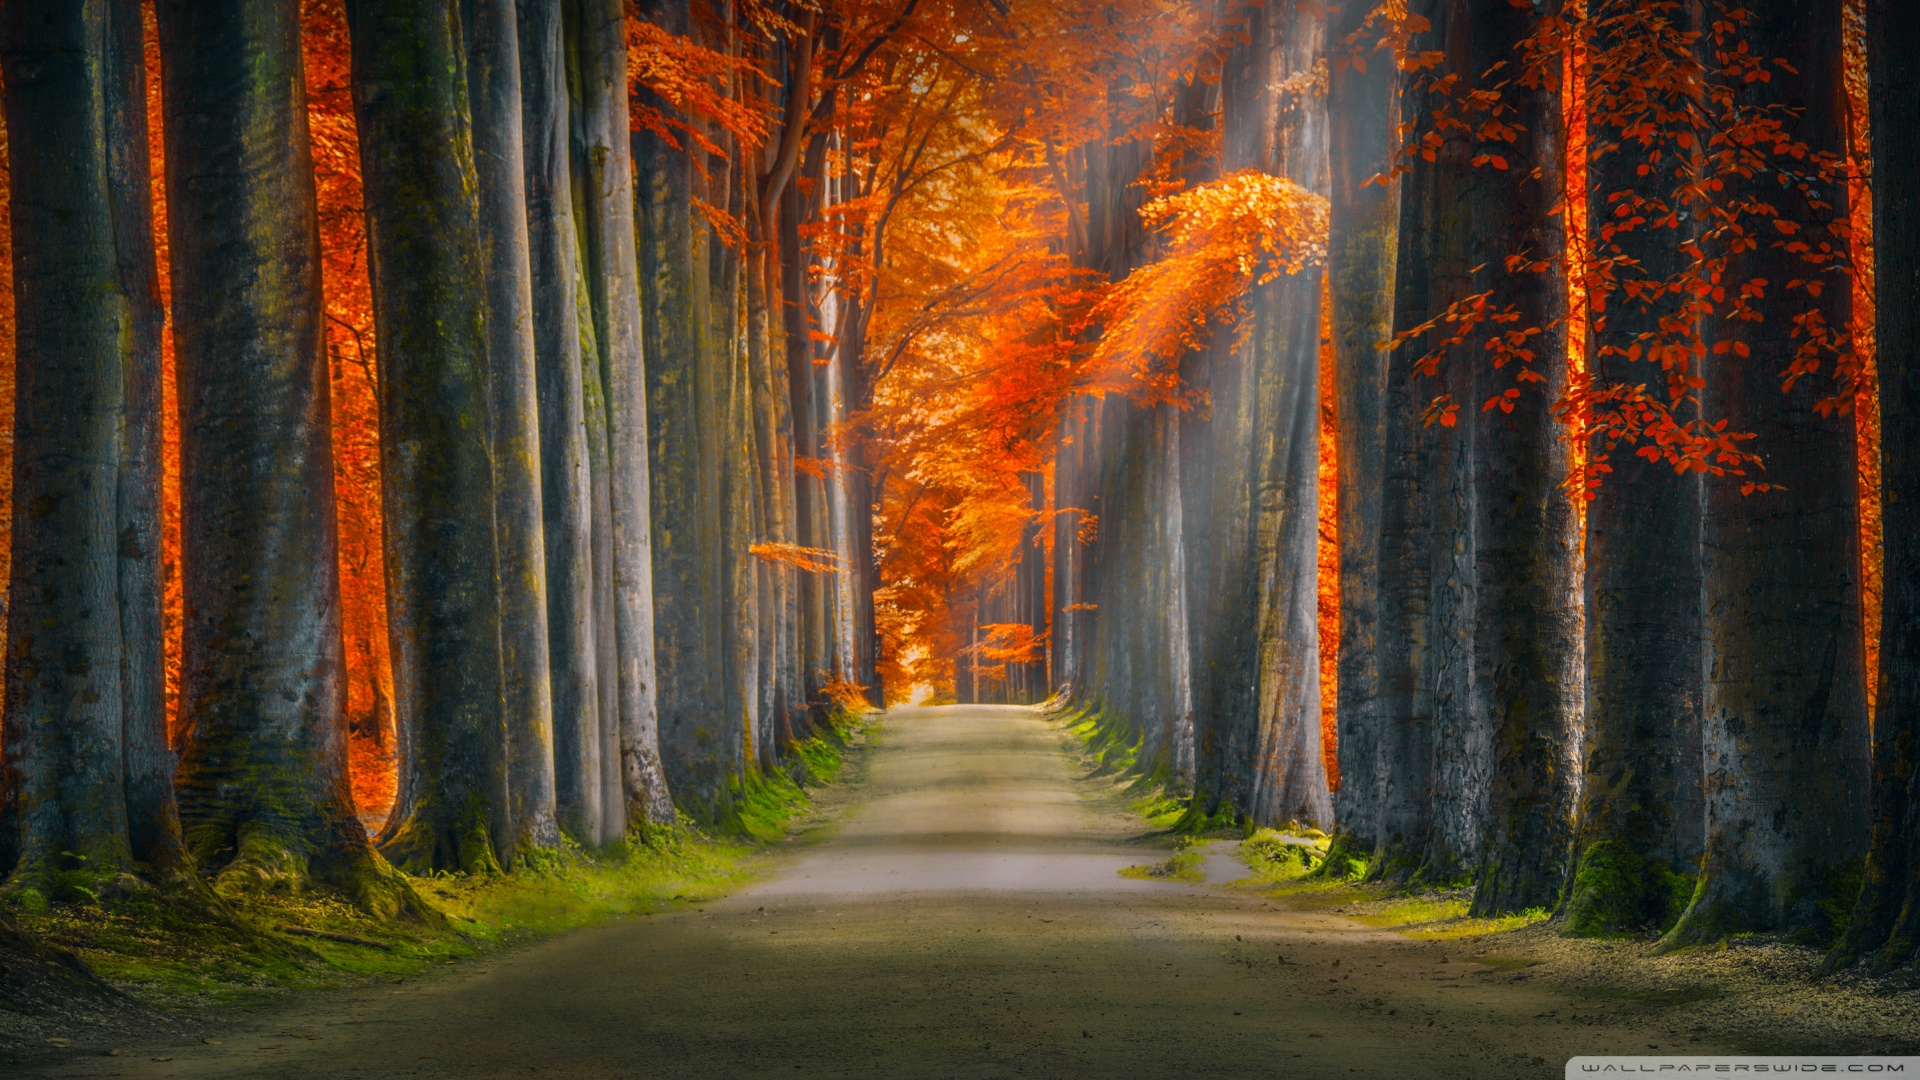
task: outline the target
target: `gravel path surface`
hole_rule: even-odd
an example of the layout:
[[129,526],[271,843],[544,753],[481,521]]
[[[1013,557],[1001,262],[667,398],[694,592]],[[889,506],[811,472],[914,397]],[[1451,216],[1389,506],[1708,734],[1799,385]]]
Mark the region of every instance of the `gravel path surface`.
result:
[[[1031,708],[972,706],[895,711],[878,728],[863,781],[835,789],[834,824],[802,838],[762,883],[706,907],[618,921],[415,983],[331,994],[244,1018],[212,1045],[197,1040],[126,1048],[119,1057],[79,1057],[24,1076],[229,1078],[1076,1077],[1500,1078],[1557,1076],[1576,1053],[1739,1052],[1751,1044],[1675,1022],[1692,1005],[1629,997],[1593,998],[1569,959],[1533,966],[1469,962],[1487,943],[1415,941],[1344,916],[1221,885],[1123,878],[1117,870],[1165,858],[1107,779],[1085,777],[1062,730]],[[1497,945],[1551,951],[1555,940],[1538,934]]]

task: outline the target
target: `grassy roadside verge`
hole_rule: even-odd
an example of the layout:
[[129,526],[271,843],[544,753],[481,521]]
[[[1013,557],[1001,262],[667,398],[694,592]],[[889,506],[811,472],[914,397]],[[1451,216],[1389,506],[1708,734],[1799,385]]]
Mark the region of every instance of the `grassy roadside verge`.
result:
[[[418,892],[448,917],[443,928],[378,921],[328,895],[258,896],[234,899],[231,921],[213,919],[138,893],[107,906],[64,904],[13,913],[20,929],[35,941],[68,951],[124,996],[124,1012],[147,1018],[217,1013],[227,1007],[258,1007],[299,992],[415,978],[445,964],[474,959],[615,918],[697,905],[736,890],[766,870],[769,848],[802,827],[821,787],[861,773],[872,721],[850,720],[798,747],[780,769],[739,783],[727,811],[630,839],[618,849],[595,852],[572,847],[540,856],[509,875],[412,877]],[[0,1062],[83,1038],[98,1016],[59,1009],[10,1008],[0,1000]]]
[[1175,849],[1165,861],[1121,870],[1124,877],[1199,882],[1203,849],[1229,843],[1250,873],[1233,886],[1253,890],[1294,908],[1348,915],[1367,926],[1398,931],[1415,940],[1451,940],[1483,937],[1544,922],[1549,914],[1542,909],[1496,919],[1469,918],[1471,889],[1411,887],[1366,880],[1363,861],[1352,876],[1330,874],[1323,866],[1331,846],[1327,834],[1292,822],[1286,829],[1249,828],[1235,821],[1229,810],[1209,814],[1189,797],[1171,790],[1164,776],[1149,775],[1138,767],[1138,747],[1117,739],[1091,707],[1061,709],[1050,715],[1069,737],[1080,763],[1094,775],[1106,775],[1119,783],[1128,808]]

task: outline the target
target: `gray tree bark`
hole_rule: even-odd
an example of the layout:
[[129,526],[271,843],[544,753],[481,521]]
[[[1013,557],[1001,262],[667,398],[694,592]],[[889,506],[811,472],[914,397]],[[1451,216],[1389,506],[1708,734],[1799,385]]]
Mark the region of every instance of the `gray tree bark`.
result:
[[539,431],[542,522],[553,727],[554,777],[558,826],[583,844],[598,844],[601,804],[598,664],[593,607],[592,506],[588,460],[578,295],[578,235],[574,218],[569,146],[570,119],[560,0],[521,0],[517,3],[532,327]]
[[605,398],[609,488],[614,667],[603,672],[616,686],[618,782],[602,795],[620,809],[602,804],[609,841],[626,829],[671,823],[674,813],[658,751],[647,418],[629,125],[626,33],[619,0],[577,0],[580,114],[575,120],[585,151],[574,159],[586,199],[577,207],[586,240],[584,251]]
[[178,785],[188,845],[202,869],[216,872],[222,890],[297,888],[308,877],[336,886],[369,911],[427,917],[427,909],[370,845],[353,811],[347,773],[337,543],[314,187],[296,3],[167,3],[157,9],[164,70],[169,213],[182,441],[182,559],[185,612],[180,705],[186,732]]
[[495,546],[498,559],[500,642],[511,831],[506,844],[513,852],[558,846],[559,838],[555,802],[553,732],[539,428],[520,70],[516,12],[512,0],[463,0],[462,11],[479,201],[480,236],[486,263],[489,430],[495,489]]
[[[1735,327],[1752,356],[1709,371],[1702,407],[1757,436],[1754,444],[1767,461],[1764,475],[1713,477],[1706,483],[1706,628],[1714,650],[1704,698],[1707,828],[1701,881],[1685,914],[1662,941],[1666,948],[1742,931],[1779,930],[1798,940],[1824,944],[1833,930],[1820,905],[1854,901],[1851,886],[1867,848],[1870,777],[1859,584],[1857,468],[1853,419],[1845,415],[1820,416],[1813,405],[1832,388],[1820,377],[1803,378],[1784,393],[1779,378],[1798,348],[1791,312],[1804,298],[1775,288],[1762,308],[1766,321]],[[1813,150],[1845,154],[1840,0],[1797,3],[1776,0],[1757,5],[1746,37],[1756,54],[1783,58],[1795,69],[1746,89],[1747,104],[1781,103],[1796,111],[1785,126]],[[1808,271],[1796,255],[1764,244],[1729,261],[1728,280],[1785,282]],[[1848,325],[1850,290],[1829,286],[1817,301],[1830,326]],[[1778,181],[1768,174],[1731,187],[1730,197],[1778,198]],[[1835,220],[1847,219],[1845,185],[1825,193]],[[1783,485],[1785,490],[1741,494],[1748,479]]]
[[507,736],[503,712],[494,475],[489,443],[490,410],[485,252],[481,241],[475,160],[458,12],[450,0],[353,0],[348,7],[364,179],[375,321],[383,356],[380,395],[390,621],[402,739],[401,779],[396,806],[381,840],[383,850],[405,869],[491,872],[511,860]]

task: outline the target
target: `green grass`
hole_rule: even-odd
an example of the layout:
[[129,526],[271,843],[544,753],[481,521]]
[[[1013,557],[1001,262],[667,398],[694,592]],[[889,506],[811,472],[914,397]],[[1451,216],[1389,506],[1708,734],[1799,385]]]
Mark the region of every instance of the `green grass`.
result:
[[[16,912],[23,931],[80,956],[93,970],[139,999],[163,1006],[246,1004],[304,989],[349,985],[375,979],[393,981],[618,917],[651,915],[716,899],[750,882],[763,869],[762,848],[787,836],[812,799],[807,792],[838,777],[858,729],[842,726],[800,746],[780,768],[736,784],[729,816],[656,829],[609,851],[590,852],[573,845],[540,854],[511,875],[409,877],[417,892],[448,917],[444,928],[380,921],[328,894],[244,897],[223,911],[146,890],[105,906],[89,903],[35,905]],[[285,926],[367,940],[383,947],[283,933]]]
[[1179,852],[1158,863],[1127,867],[1118,871],[1121,876],[1136,879],[1178,881],[1197,884],[1204,881],[1204,875],[1200,869],[1203,859],[1201,852],[1188,850]]

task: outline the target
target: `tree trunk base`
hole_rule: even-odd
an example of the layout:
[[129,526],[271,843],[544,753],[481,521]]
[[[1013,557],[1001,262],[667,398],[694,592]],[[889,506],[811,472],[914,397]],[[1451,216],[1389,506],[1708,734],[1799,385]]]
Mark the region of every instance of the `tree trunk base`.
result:
[[1695,892],[1696,877],[1675,871],[1664,859],[1643,857],[1619,841],[1607,840],[1591,844],[1580,857],[1562,913],[1564,935],[1576,937],[1604,937],[1652,929],[1663,933],[1673,928]]

